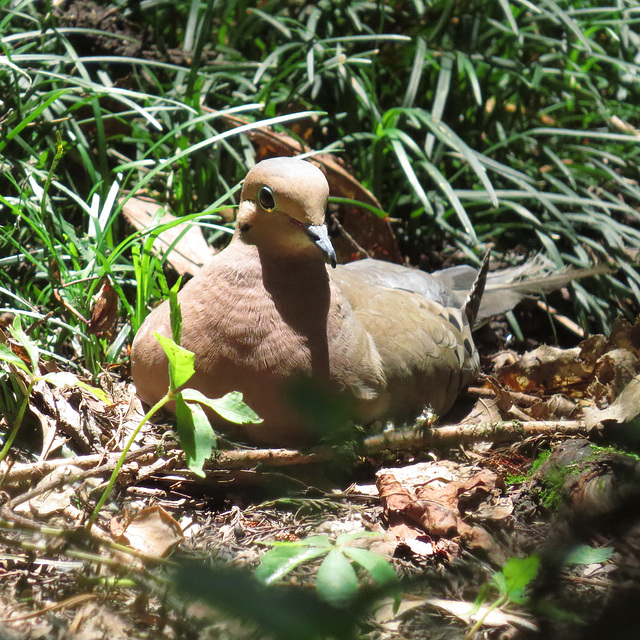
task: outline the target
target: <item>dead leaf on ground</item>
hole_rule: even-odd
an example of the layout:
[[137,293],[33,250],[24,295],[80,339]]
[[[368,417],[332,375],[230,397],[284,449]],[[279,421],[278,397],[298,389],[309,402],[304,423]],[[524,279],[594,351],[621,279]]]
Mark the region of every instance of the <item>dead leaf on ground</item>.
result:
[[81,483],[74,480],[85,470],[72,465],[67,466],[56,468],[40,480],[34,488],[36,495],[28,501],[16,506],[15,511],[19,513],[28,513],[51,524],[58,521],[62,523],[75,525],[80,523],[84,512],[76,505],[89,502],[90,494],[101,482],[99,478],[87,478]]
[[[206,242],[199,226],[190,222],[178,224],[161,232],[153,244],[153,249],[161,258],[172,247],[167,256],[167,261],[176,271],[180,275],[195,275],[203,264],[218,252]],[[123,205],[122,212],[132,226],[138,230],[143,230],[160,225],[169,224],[180,219],[168,212],[162,213],[162,206],[150,200],[139,197],[133,196]]]
[[482,396],[465,422],[474,423],[485,418],[494,420],[497,413],[502,420],[516,419],[525,421],[572,420],[586,418],[589,429],[602,421],[628,422],[640,413],[633,407],[640,399],[640,392],[634,390],[640,371],[640,318],[634,325],[619,318],[614,324],[610,337],[596,334],[583,341],[576,348],[564,349],[544,345],[503,366],[497,366],[494,372],[477,391]]
[[514,614],[500,609],[492,609],[490,605],[483,605],[477,606],[471,602],[431,598],[425,602],[452,615],[462,620],[467,624],[482,619],[483,626],[498,627],[515,625],[529,629],[536,632],[539,628],[532,622],[523,616]]
[[117,521],[112,524],[112,530],[120,528],[115,537],[117,542],[127,545],[149,556],[160,558],[165,557],[184,537],[179,523],[167,512],[161,507],[156,505],[142,510],[129,520],[122,528]]
[[590,429],[597,425],[610,421],[620,424],[624,424],[633,421],[640,413],[640,376],[636,376],[628,384],[613,403],[608,407],[604,409],[599,409],[596,407],[585,409],[585,425]]
[[[417,541],[423,544],[431,544],[433,553],[440,551],[452,556],[457,554],[457,545],[460,541],[469,548],[481,548],[488,552],[498,552],[491,538],[484,529],[476,524],[475,520],[505,520],[511,513],[513,507],[501,495],[504,486],[500,478],[493,471],[447,461],[420,463],[399,469],[378,471],[377,486],[390,533],[409,548]],[[483,518],[475,517],[481,509]]]

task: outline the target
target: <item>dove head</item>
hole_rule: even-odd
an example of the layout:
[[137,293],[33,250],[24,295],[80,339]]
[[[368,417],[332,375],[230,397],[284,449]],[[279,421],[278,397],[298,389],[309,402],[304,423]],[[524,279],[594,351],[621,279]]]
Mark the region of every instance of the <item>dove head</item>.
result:
[[308,251],[314,248],[320,251],[325,260],[335,266],[335,253],[328,236],[325,224],[325,211],[329,194],[329,186],[323,173],[315,166],[303,160],[285,157],[265,160],[255,165],[245,177],[237,219],[237,233],[243,241],[264,249],[275,249],[285,253]]

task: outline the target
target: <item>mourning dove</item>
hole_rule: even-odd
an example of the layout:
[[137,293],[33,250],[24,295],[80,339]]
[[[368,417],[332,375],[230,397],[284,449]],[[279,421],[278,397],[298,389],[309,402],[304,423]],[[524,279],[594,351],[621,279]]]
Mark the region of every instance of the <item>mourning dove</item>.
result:
[[[364,424],[377,419],[410,420],[428,406],[438,415],[446,414],[462,389],[478,374],[479,358],[471,333],[486,275],[470,268],[454,268],[431,275],[408,268],[371,259],[335,267],[336,258],[324,224],[329,187],[323,173],[309,162],[293,158],[276,158],[260,162],[250,170],[243,184],[234,237],[224,250],[212,258],[178,294],[183,318],[181,345],[195,353],[195,374],[187,385],[215,399],[231,391],[241,391],[247,404],[264,420],[261,424],[237,426],[245,440],[258,445],[292,446],[307,442],[319,434],[312,434],[309,417],[291,399],[291,388],[296,381],[307,381],[324,393],[343,400],[351,418]],[[152,406],[168,389],[167,359],[153,333],[171,336],[169,303],[165,301],[148,316],[134,339],[132,350],[132,375],[139,397]],[[229,431],[229,424],[217,423],[217,427]]]

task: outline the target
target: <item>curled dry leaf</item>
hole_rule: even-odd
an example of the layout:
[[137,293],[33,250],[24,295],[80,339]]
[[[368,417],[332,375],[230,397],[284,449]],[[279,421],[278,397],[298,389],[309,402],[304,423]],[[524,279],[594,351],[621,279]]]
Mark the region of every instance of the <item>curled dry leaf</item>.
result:
[[107,637],[111,640],[126,640],[131,637],[131,631],[126,622],[103,605],[96,603],[89,603],[78,610],[69,628],[67,640],[102,640]]
[[426,602],[435,607],[455,616],[468,624],[474,621],[482,619],[484,626],[498,627],[514,625],[537,631],[538,627],[525,617],[507,612],[500,609],[493,609],[488,605],[483,605],[477,606],[471,602],[448,600],[436,598],[431,598]]
[[91,313],[87,328],[88,334],[96,334],[100,336],[110,334],[116,322],[118,313],[118,295],[113,287],[109,276],[104,276],[101,280],[99,284],[98,290],[92,298]]
[[[495,400],[490,406],[492,415],[498,410],[502,419],[538,420],[572,420],[584,417],[588,428],[604,421],[629,422],[640,413],[635,407],[640,400],[640,394],[636,387],[640,374],[640,319],[633,325],[620,319],[615,322],[610,336],[594,335],[585,340],[577,347],[570,349],[561,349],[544,345],[524,355],[518,360],[497,368],[492,378],[488,379],[481,391],[491,389]],[[488,415],[479,402],[474,412],[482,417]],[[483,396],[481,400],[486,406],[489,399]]]
[[[381,470],[378,474],[377,486],[391,534],[409,546],[417,539],[426,543],[435,542],[435,550],[442,549],[443,538],[455,542],[459,540],[471,548],[481,548],[490,552],[494,551],[493,541],[485,530],[469,521],[476,519],[475,514],[482,509],[482,519],[504,520],[513,510],[501,495],[504,485],[499,477],[490,470],[445,461],[434,463],[421,463],[398,470]],[[453,548],[444,544],[450,556]],[[400,481],[397,476],[404,477]]]
[[123,528],[121,533],[116,537],[116,541],[129,546],[149,556],[160,558],[165,557],[183,538],[183,532],[178,522],[161,507],[156,505],[142,510],[129,520]]
[[640,375],[632,379],[612,404],[605,409],[589,408],[585,410],[585,423],[588,428],[592,428],[599,424],[611,421],[620,424],[628,423],[635,419],[640,413]]

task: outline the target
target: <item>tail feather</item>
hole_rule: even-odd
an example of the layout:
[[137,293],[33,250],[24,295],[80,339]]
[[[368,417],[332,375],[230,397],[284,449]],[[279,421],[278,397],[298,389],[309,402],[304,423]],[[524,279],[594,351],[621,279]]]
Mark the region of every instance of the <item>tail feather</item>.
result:
[[476,322],[481,323],[491,317],[509,311],[523,298],[551,292],[561,288],[575,280],[590,276],[608,273],[612,271],[612,267],[607,264],[600,264],[589,268],[575,269],[570,267],[558,269],[539,256],[519,266],[491,273],[488,277],[484,295],[476,317]]
[[463,306],[463,310],[467,318],[470,327],[474,327],[483,296],[487,279],[490,257],[490,252],[487,252],[484,257],[480,268]]

